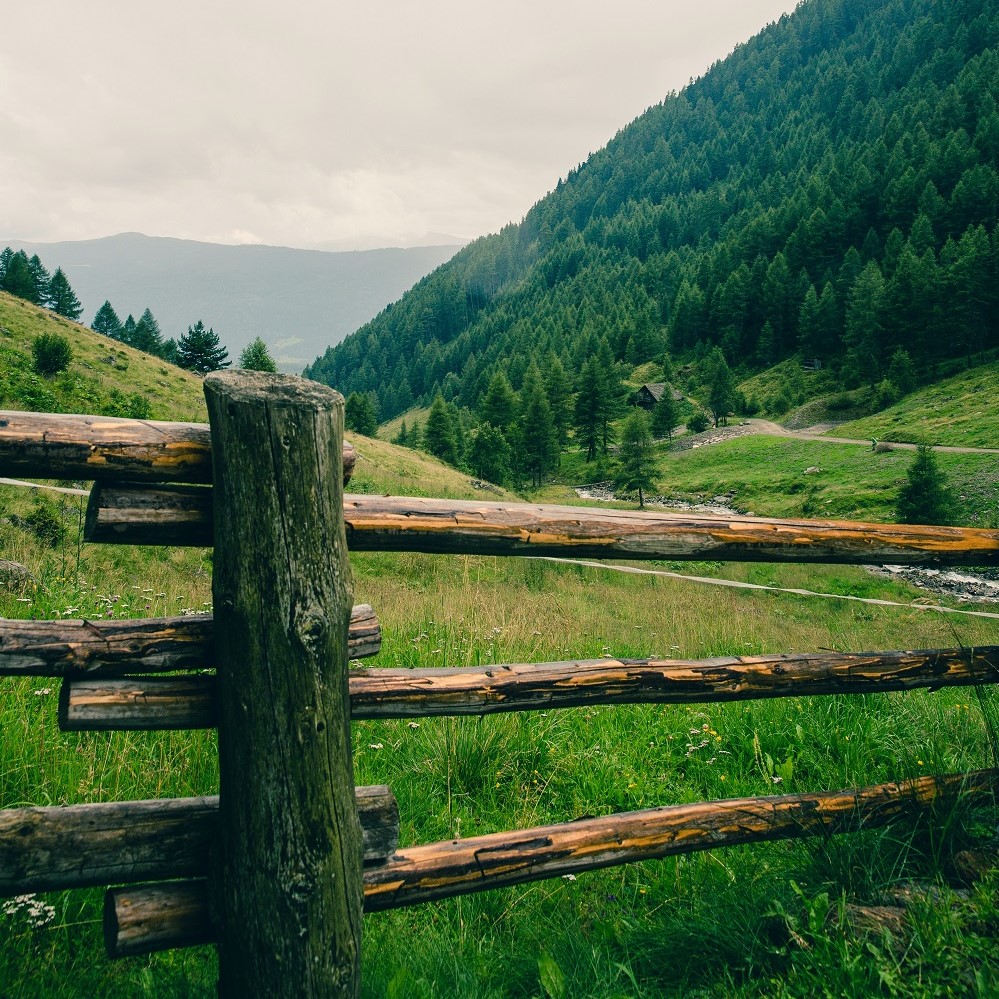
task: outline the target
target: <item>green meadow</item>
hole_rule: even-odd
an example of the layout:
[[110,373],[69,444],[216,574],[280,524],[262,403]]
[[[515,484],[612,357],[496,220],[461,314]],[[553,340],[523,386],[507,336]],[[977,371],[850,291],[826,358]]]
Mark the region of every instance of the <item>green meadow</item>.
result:
[[[969,886],[956,880],[961,851],[994,848],[998,810],[958,804],[913,821],[855,834],[717,850],[589,873],[364,917],[362,992],[366,997],[512,997],[993,995],[999,992],[997,881],[994,875]],[[357,722],[352,726],[356,783],[388,783],[399,801],[403,845],[660,805],[743,796],[839,789],[995,765],[999,701],[992,688],[677,706],[612,706],[468,718]],[[428,667],[600,657],[696,657],[835,649],[847,651],[999,645],[999,618],[939,614],[920,606],[926,593],[853,567],[645,563],[645,568],[895,601],[900,607],[717,587],[706,583],[536,560],[361,553],[351,558],[355,601],[372,603],[383,626],[383,652],[365,665]],[[208,551],[88,545],[80,539],[84,498],[0,485],[0,559],[25,567],[0,585],[0,617],[139,617],[206,610],[211,606],[211,560]],[[216,793],[218,776],[215,733],[60,733],[56,722],[57,681],[4,679],[0,708],[0,808]],[[758,436],[662,457],[660,491],[686,499],[726,494],[734,505],[760,514],[892,518],[892,501],[912,454]],[[212,947],[195,948],[112,962],[103,955],[100,891],[95,889],[0,901],[0,997],[214,996],[218,969]],[[381,441],[359,439],[354,490],[495,499],[456,470]],[[991,464],[974,456],[940,455],[941,465],[963,500],[962,520],[988,520]],[[82,345],[74,359],[78,386],[46,383],[61,409],[81,411],[96,395]],[[578,502],[569,485],[597,477],[577,456],[568,455],[559,478],[531,499]],[[869,925],[857,914],[916,883],[903,924]],[[162,387],[153,418],[198,418],[200,401],[190,389]],[[149,375],[142,355],[129,356],[129,373],[174,384],[175,369]]]

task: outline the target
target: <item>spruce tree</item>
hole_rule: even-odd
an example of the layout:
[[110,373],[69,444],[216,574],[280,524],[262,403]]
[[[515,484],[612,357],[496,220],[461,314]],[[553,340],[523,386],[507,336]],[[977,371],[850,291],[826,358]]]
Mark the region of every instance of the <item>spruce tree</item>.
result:
[[244,348],[240,355],[238,365],[241,369],[273,373],[277,371],[276,365],[264,341],[258,336]]
[[441,394],[437,393],[429,412],[423,434],[423,447],[428,453],[449,464],[456,466],[460,458],[458,440],[451,413]]
[[373,437],[377,434],[378,422],[375,407],[369,394],[353,392],[347,398],[345,404],[345,427],[349,430],[367,437]]
[[530,474],[534,487],[540,487],[544,477],[555,467],[558,454],[557,435],[553,416],[538,368],[533,362],[525,374],[521,397],[521,410],[519,423],[521,432],[523,467]]
[[61,267],[58,267],[48,283],[46,294],[46,301],[49,308],[58,315],[65,317],[74,321],[78,320],[83,310],[80,302],[73,290]]
[[198,320],[180,339],[177,345],[178,365],[202,375],[228,367],[230,363],[227,349],[219,343],[219,339],[212,328],[206,329],[202,321]]
[[660,400],[653,409],[651,419],[651,431],[656,438],[666,438],[671,441],[673,432],[679,424],[679,413],[677,404],[673,397],[671,388],[667,385]]
[[505,484],[509,480],[511,449],[501,430],[489,424],[483,424],[471,433],[471,441],[468,452],[467,461],[473,473],[479,478],[500,485]]
[[639,507],[644,508],[644,493],[655,488],[655,477],[659,472],[655,446],[652,436],[649,417],[642,409],[634,409],[624,421],[618,455],[618,468],[615,480],[618,487],[627,492],[637,492],[639,497]]
[[162,335],[157,321],[149,308],[146,308],[135,326],[132,336],[132,345],[138,349],[150,354],[160,356],[163,345]]
[[900,523],[931,525],[945,525],[951,522],[954,501],[944,476],[938,468],[934,454],[928,445],[919,445],[915,459],[907,471],[907,478],[900,490],[897,499],[897,514]]
[[111,338],[120,339],[122,323],[110,302],[107,300],[97,311],[91,325],[91,329]]

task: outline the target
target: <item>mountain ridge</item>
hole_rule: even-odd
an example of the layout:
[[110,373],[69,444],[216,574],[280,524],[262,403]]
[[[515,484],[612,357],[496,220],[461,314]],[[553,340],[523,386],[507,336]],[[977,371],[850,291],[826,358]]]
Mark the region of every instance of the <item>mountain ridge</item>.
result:
[[130,313],[138,317],[148,306],[158,321],[164,336],[177,338],[199,319],[215,330],[233,358],[258,335],[269,346],[281,370],[299,372],[310,359],[368,320],[423,276],[451,257],[458,246],[439,246],[347,251],[314,250],[256,244],[229,245],[135,233],[121,233],[101,238],[47,243],[0,239],[0,244],[38,254],[49,271],[61,266],[84,306],[83,320],[88,323],[106,299],[123,318]]

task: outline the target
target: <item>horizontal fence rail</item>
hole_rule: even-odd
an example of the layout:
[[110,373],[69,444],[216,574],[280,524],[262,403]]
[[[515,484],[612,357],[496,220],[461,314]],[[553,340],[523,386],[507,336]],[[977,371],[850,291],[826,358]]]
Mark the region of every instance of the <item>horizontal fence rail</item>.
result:
[[[163,618],[29,621],[17,619],[0,619],[0,676],[58,677],[63,676],[109,676],[131,673],[197,670],[215,666],[214,639],[214,620],[211,613]],[[376,615],[368,604],[353,605],[348,632],[348,655],[352,660],[375,656],[381,648],[381,632]]]
[[[0,896],[42,891],[99,886],[139,880],[186,878],[209,874],[218,827],[219,796],[87,804],[58,807],[30,807],[0,810]],[[356,802],[361,824],[364,861],[369,864],[385,862],[398,847],[399,813],[395,798],[387,786],[355,787]]]
[[[678,703],[719,702],[790,696],[884,692],[999,683],[999,646],[973,648],[859,653],[830,653],[711,658],[703,660],[611,659],[457,668],[407,669],[355,668],[349,672],[350,709],[353,720],[451,715],[472,715],[621,703]],[[190,677],[142,677],[65,680],[59,696],[59,724],[66,731],[136,729],[212,728],[218,723],[215,677]]]
[[[397,852],[387,863],[364,871],[364,909],[370,913],[444,898],[639,861],[741,844],[847,832],[879,827],[930,808],[944,800],[992,798],[999,790],[999,770],[984,770],[965,774],[929,777],[838,792],[743,798],[663,807],[405,848]],[[109,891],[105,907],[105,938],[112,957],[214,941],[215,935],[208,912],[207,884],[190,882],[180,885],[142,885]]]
[[[208,484],[212,482],[211,433],[208,424],[126,419],[91,415],[46,414],[0,410],[0,465],[7,474],[30,478],[96,480],[107,478],[123,478],[147,482],[178,482]],[[353,447],[345,442],[343,446],[344,483],[349,480],[356,458]]]
[[[353,551],[405,551],[459,554],[572,556],[617,559],[663,559],[882,564],[999,565],[999,531],[970,528],[874,524],[844,521],[817,521],[509,503],[499,503],[348,494],[343,498],[347,545]],[[211,490],[151,489],[122,483],[95,485],[89,504],[85,529],[88,540],[103,542],[207,546],[213,543]]]

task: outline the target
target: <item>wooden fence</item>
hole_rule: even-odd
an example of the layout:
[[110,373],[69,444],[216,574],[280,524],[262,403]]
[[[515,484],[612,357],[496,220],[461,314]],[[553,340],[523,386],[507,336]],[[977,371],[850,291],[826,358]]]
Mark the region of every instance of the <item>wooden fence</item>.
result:
[[999,532],[947,527],[912,527],[343,495],[355,454],[342,438],[342,398],[330,389],[297,378],[230,371],[205,378],[211,426],[0,412],[0,472],[10,476],[94,480],[84,531],[89,541],[138,544],[214,545],[213,615],[136,621],[0,621],[0,675],[60,677],[59,722],[64,730],[219,728],[220,796],[0,811],[0,894],[106,885],[105,940],[112,957],[214,941],[219,949],[221,995],[356,995],[358,988],[361,914],[507,885],[696,850],[877,826],[956,795],[991,798],[999,787],[999,770],[930,777],[845,791],[733,799],[659,808],[398,849],[399,816],[388,787],[353,787],[350,719],[501,712],[618,703],[678,703],[987,684],[999,681],[999,648],[731,657],[692,661],[610,659],[449,669],[350,669],[349,661],[378,653],[381,634],[370,606],[354,605],[347,549],[519,555],[956,565],[999,565]]

